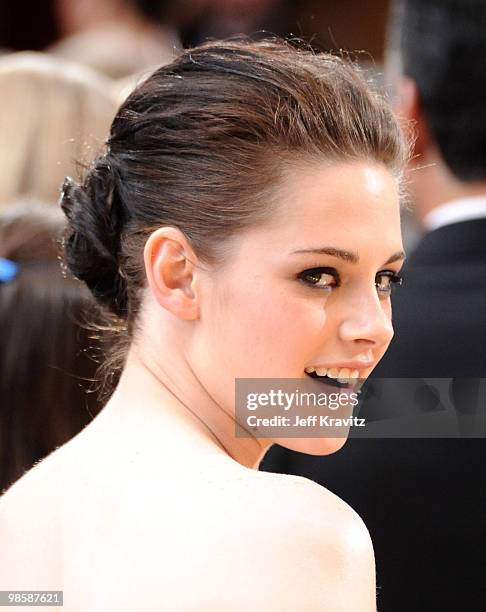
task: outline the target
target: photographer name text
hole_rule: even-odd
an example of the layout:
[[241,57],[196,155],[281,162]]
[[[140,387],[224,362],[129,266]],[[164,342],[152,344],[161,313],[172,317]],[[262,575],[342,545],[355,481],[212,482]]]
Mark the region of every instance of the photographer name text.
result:
[[323,427],[365,427],[365,419],[353,416],[345,418],[335,418],[328,415],[309,415],[305,417],[296,415],[293,420],[289,417],[278,415],[271,417],[258,417],[255,415],[249,415],[246,420],[248,427],[314,427],[318,426]]

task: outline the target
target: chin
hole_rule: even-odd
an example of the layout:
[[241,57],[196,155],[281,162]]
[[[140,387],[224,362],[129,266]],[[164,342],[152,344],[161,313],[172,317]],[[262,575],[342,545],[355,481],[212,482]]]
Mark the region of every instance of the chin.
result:
[[278,438],[273,440],[273,442],[281,446],[290,450],[310,455],[319,456],[329,455],[338,451],[345,445],[348,437],[329,438],[319,437],[313,438]]

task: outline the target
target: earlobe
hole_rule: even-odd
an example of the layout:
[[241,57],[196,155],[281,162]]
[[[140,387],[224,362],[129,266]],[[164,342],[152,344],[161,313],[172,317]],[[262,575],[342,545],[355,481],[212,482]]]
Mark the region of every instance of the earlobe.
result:
[[197,258],[187,239],[177,228],[169,227],[163,227],[153,232],[147,241],[144,250],[144,256],[145,266],[149,288],[158,303],[167,310],[179,318],[186,320],[193,320],[199,318],[199,308],[198,297],[195,287],[196,262]]

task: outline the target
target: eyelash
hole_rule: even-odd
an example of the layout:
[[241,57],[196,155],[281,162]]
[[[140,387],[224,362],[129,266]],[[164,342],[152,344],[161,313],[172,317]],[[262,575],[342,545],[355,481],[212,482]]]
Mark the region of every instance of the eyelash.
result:
[[[340,286],[340,278],[338,273],[334,268],[322,267],[315,267],[317,268],[306,269],[298,275],[298,278],[308,286],[324,290],[331,288]],[[389,297],[391,294],[393,286],[399,286],[403,284],[403,277],[391,270],[384,270],[379,272],[378,272],[375,278],[375,284],[378,292],[383,299]],[[308,277],[312,275],[320,277],[325,274],[331,276],[336,280],[336,285],[317,286],[317,282],[321,279],[320,278],[315,282],[308,281]],[[376,279],[381,277],[385,277],[389,279],[389,283],[386,288],[386,290],[380,290],[378,281]]]

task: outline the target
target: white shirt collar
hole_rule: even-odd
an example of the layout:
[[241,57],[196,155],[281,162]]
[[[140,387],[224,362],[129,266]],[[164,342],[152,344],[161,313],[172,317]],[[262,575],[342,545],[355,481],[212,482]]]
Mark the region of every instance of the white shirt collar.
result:
[[447,202],[437,207],[431,211],[423,218],[422,223],[424,227],[427,231],[431,231],[443,226],[459,222],[486,217],[486,195],[480,195],[471,197],[461,198]]

